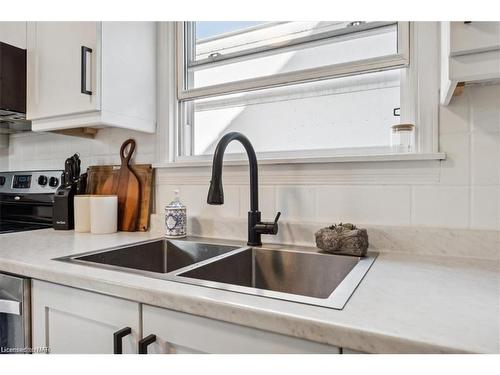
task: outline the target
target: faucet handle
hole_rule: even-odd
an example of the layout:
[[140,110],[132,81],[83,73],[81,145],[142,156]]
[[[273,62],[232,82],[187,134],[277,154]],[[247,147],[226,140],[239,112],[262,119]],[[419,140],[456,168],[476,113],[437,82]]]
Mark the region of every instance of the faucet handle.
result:
[[258,233],[263,234],[267,234],[276,235],[278,232],[278,221],[281,215],[281,212],[278,212],[274,220],[274,222],[261,222],[257,223],[254,227],[254,230]]

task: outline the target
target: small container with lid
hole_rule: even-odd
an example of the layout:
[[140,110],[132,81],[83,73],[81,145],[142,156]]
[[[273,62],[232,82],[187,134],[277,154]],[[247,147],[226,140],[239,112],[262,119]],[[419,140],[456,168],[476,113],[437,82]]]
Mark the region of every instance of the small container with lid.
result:
[[392,152],[397,153],[405,153],[414,152],[414,128],[415,128],[413,124],[398,124],[391,127],[391,146]]
[[165,236],[168,238],[181,238],[186,237],[187,233],[187,222],[186,207],[180,202],[179,195],[179,190],[175,189],[174,194],[175,198],[170,204],[165,207]]

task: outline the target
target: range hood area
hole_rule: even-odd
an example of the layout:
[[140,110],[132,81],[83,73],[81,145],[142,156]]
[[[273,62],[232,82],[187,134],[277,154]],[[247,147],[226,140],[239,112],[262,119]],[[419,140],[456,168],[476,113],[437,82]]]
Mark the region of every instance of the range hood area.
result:
[[0,42],[0,144],[5,143],[9,134],[21,132],[31,131],[31,122],[26,119],[26,82],[27,78],[26,61],[26,50],[4,43]]

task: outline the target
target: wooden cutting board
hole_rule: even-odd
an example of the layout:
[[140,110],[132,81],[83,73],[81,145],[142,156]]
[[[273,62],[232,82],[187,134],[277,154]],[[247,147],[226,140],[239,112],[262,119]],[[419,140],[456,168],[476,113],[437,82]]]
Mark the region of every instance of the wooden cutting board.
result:
[[[142,231],[147,231],[149,228],[149,224],[152,202],[153,176],[153,169],[151,164],[139,164],[135,165],[131,165],[130,168],[138,178],[140,187],[139,208],[139,214],[135,230]],[[121,166],[107,165],[103,165],[101,166],[92,166],[87,169],[87,194],[104,194],[103,189],[104,185],[110,176],[113,178],[118,178],[119,172]]]
[[130,160],[135,150],[136,142],[132,139],[127,139],[122,145],[120,149],[121,166],[118,172],[118,176],[109,176],[102,188],[102,194],[108,195],[112,194],[118,196],[118,229],[121,231],[135,231],[139,215],[140,205],[140,187],[138,178],[130,168]]

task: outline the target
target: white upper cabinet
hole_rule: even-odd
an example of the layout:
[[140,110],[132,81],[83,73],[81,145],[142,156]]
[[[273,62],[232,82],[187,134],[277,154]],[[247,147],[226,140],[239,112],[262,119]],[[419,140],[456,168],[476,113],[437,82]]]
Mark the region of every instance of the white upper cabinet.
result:
[[450,55],[454,56],[491,51],[500,49],[500,22],[450,22]]
[[449,103],[458,84],[463,83],[493,80],[500,79],[500,22],[442,22],[441,29],[441,103],[445,105]]
[[156,22],[29,22],[27,30],[28,70],[28,89],[27,118],[32,120],[32,130],[37,131],[50,131],[86,127],[112,126],[153,133],[156,127]]
[[2,21],[0,24],[0,42],[2,42],[19,48],[26,49],[26,30],[27,22],[15,21]]
[[[28,96],[27,117],[32,120],[96,111],[100,110],[100,92],[96,80],[98,52],[97,47],[98,29],[99,25],[95,22],[35,22],[29,23],[28,32]],[[85,88],[89,90],[89,94],[82,94],[81,80],[86,78]],[[82,60],[82,55],[86,60],[86,70]]]

